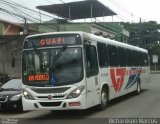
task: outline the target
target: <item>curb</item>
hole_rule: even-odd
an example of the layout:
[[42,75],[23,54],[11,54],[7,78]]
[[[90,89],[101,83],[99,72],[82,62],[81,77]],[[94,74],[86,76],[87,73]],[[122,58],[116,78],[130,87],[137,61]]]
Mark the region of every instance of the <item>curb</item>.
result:
[[160,74],[160,71],[152,71],[149,73],[154,74]]

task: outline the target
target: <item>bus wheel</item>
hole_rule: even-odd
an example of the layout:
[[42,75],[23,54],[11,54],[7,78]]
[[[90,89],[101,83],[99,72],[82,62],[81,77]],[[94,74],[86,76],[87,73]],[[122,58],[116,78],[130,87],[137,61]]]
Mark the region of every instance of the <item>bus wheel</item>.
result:
[[106,88],[104,87],[103,86],[101,93],[101,104],[100,102],[99,109],[102,110],[103,110],[107,107],[108,103],[108,92]]
[[136,93],[137,95],[140,94],[141,90],[141,85],[140,80],[137,80],[137,88]]

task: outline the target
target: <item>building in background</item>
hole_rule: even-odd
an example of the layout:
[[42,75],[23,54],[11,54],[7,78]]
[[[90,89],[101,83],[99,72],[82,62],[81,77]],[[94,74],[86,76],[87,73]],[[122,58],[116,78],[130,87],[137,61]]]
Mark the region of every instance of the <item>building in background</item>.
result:
[[22,24],[14,23],[6,20],[0,19],[0,35],[25,35],[38,33],[38,31],[31,28],[28,28],[28,24],[24,24],[26,23]]
[[103,36],[103,37],[108,38],[122,42],[127,43],[129,36],[129,32],[125,29],[123,27],[120,22],[92,22],[94,23],[89,22],[83,23],[85,22],[79,23],[70,23],[72,22],[62,23],[46,22],[47,23],[43,23],[29,24],[29,27],[35,28],[37,30],[42,33],[47,32],[52,32],[69,31],[81,31],[98,35]]
[[[37,8],[44,11],[57,16],[63,20],[64,20],[63,23],[55,23],[55,21],[45,23],[38,25],[37,25],[36,29],[39,28],[37,29],[41,32],[61,31],[82,31],[98,35],[100,35],[106,38],[114,39],[118,41],[127,43],[128,38],[129,36],[129,32],[122,27],[124,26],[119,23],[115,22],[117,23],[111,22],[113,23],[99,22],[93,22],[93,18],[95,21],[97,17],[113,16],[117,14],[108,7],[103,4],[97,0],[86,0],[88,1],[69,2],[71,3],[56,4],[40,6],[37,6]],[[84,22],[82,23],[73,23],[73,20],[81,19],[85,19],[87,18],[91,18],[91,22],[89,23]],[[60,20],[56,21],[59,22],[59,21]]]

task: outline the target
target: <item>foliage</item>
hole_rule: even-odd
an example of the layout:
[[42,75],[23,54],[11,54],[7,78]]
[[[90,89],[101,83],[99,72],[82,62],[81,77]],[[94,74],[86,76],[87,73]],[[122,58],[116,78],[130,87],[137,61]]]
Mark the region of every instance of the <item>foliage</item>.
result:
[[130,36],[128,42],[130,44],[144,48],[149,49],[147,50],[151,53],[149,54],[158,54],[156,55],[160,54],[160,25],[156,23],[158,22],[152,21],[148,21],[150,22],[145,22],[141,23],[143,22],[135,23],[124,23],[124,28],[128,30],[130,32]]

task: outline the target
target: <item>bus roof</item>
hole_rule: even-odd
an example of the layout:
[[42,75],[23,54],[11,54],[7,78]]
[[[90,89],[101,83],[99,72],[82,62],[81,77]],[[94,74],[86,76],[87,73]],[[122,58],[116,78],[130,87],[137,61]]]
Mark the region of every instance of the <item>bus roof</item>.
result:
[[149,52],[145,49],[135,46],[124,43],[118,41],[112,40],[108,38],[100,37],[102,36],[97,36],[93,34],[84,33],[85,37],[84,35],[85,39],[85,40],[89,40],[90,39],[91,40],[98,41],[102,43],[107,43],[105,44],[113,45],[117,46],[131,49],[139,51],[148,53]]
[[32,35],[26,37],[26,38],[35,37],[48,35],[57,34],[77,34],[81,35],[82,39],[83,39],[82,42],[85,40],[85,41],[89,40],[98,41],[102,43],[107,43],[105,44],[113,45],[117,46],[131,49],[139,51],[148,53],[149,52],[145,49],[135,46],[130,45],[125,43],[120,42],[106,38],[92,34],[90,34],[85,32],[79,31],[65,31],[63,32],[54,32],[44,33]]

